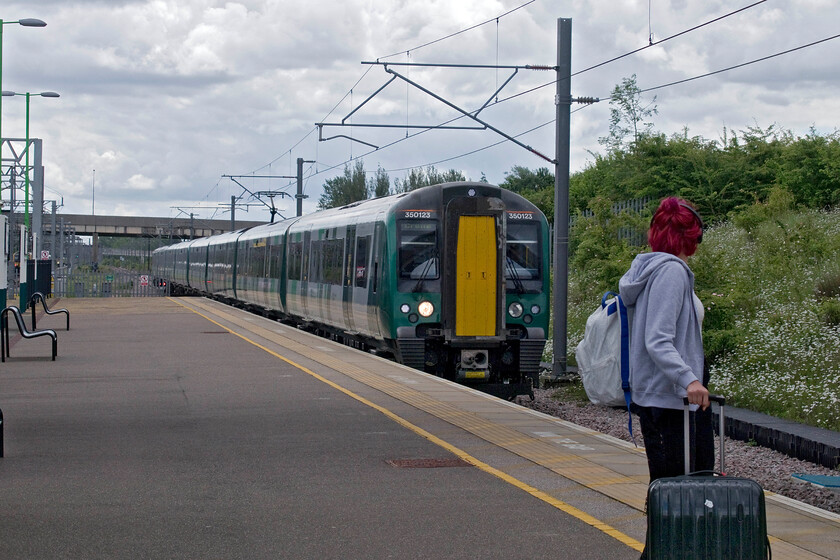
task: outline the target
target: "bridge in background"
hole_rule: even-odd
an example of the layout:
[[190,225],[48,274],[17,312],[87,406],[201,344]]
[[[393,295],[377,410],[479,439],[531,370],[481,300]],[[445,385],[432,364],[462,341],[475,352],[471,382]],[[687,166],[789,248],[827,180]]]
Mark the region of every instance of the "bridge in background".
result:
[[[56,214],[54,222],[52,215],[44,215],[42,228],[44,236],[50,236],[54,227],[60,233],[62,220],[66,231],[70,229],[77,235],[95,235],[122,237],[168,238],[186,239],[204,237],[233,230],[231,220],[218,220],[196,219],[187,217],[181,218],[89,215],[77,214]],[[265,221],[254,221],[236,220],[233,228],[238,229],[265,224]]]

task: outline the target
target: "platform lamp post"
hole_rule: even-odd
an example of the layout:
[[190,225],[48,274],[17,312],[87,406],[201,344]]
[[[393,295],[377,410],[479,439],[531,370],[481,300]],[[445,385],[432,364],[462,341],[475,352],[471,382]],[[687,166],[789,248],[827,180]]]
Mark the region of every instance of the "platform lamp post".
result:
[[[8,91],[3,91],[0,97],[15,96],[25,96],[26,100],[25,125],[25,166],[24,170],[25,182],[25,211],[24,224],[26,231],[30,231],[30,182],[29,178],[30,172],[29,160],[30,146],[30,99],[33,95],[38,96],[52,98],[57,98],[61,96],[58,93],[49,91],[46,92],[34,93],[29,92],[23,93]],[[25,311],[28,305],[29,289],[29,281],[28,276],[24,282],[24,276],[23,273],[21,277],[20,294],[21,300],[20,307],[21,311]],[[21,247],[21,268],[28,267],[29,258],[24,252],[24,247]],[[40,236],[40,232],[33,232],[35,235]],[[34,246],[32,250],[38,250]]]
[[[4,25],[8,25],[17,24],[26,27],[44,27],[48,24],[42,20],[33,18],[27,18],[15,21],[5,21],[0,18],[0,91],[2,91],[2,57],[3,29]],[[3,140],[2,131],[2,96],[0,96],[0,160],[1,162]],[[6,288],[0,288],[0,309],[6,308]],[[2,176],[2,169],[0,166],[0,176]],[[10,213],[15,210],[10,207]],[[0,261],[3,261],[3,257],[0,255]],[[0,456],[2,456],[2,450],[0,450]],[[0,191],[0,201],[2,198]]]

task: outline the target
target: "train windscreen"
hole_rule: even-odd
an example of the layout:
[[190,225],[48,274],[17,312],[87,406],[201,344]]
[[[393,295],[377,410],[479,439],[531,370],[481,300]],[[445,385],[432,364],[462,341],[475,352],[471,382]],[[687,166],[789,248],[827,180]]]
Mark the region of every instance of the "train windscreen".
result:
[[514,282],[541,280],[541,256],[539,223],[515,223],[507,222],[507,248],[505,272],[505,277]]
[[439,256],[438,245],[437,222],[433,220],[406,220],[399,222],[399,265],[400,277],[404,279],[422,280],[435,279],[439,278],[439,268],[438,264]]

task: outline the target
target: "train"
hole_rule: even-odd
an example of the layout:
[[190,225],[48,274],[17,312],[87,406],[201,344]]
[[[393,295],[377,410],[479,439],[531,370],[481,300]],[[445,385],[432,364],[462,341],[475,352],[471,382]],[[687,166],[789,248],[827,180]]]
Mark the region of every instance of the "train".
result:
[[548,333],[550,313],[549,293],[550,259],[549,226],[543,213],[524,197],[497,186],[476,182],[454,182],[428,186],[400,194],[366,200],[281,221],[174,244],[155,250],[151,260],[156,281],[169,283],[174,295],[201,295],[225,301],[363,349],[387,355],[405,365],[506,398],[530,394],[538,384],[540,364]]

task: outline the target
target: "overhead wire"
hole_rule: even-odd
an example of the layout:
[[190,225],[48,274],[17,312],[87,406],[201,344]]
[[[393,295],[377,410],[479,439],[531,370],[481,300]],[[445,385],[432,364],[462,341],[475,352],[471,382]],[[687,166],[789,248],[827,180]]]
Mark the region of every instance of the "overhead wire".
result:
[[[768,0],[759,0],[750,4],[686,29],[657,41],[650,41],[653,37],[649,37],[649,44],[643,46],[593,65],[571,74],[570,78],[622,59],[640,52],[644,50],[661,44],[692,32],[735,15],[759,5]],[[557,85],[555,80],[546,83],[500,99],[497,98],[494,102],[487,106],[490,107],[500,103],[506,102],[549,86]],[[385,149],[405,140],[412,138],[429,130],[425,129],[380,147],[379,150]],[[357,157],[321,170],[321,172],[330,171],[347,164],[359,158]],[[507,141],[506,139],[477,150],[480,151],[498,145]],[[462,118],[466,118],[463,116],[459,116],[454,119],[452,119],[438,125],[442,126]],[[475,152],[469,154],[464,154],[449,159],[456,159]],[[494,21],[489,20],[479,25],[482,25]],[[373,150],[359,157],[372,153],[377,150]],[[397,169],[395,170],[385,170],[388,171],[399,171],[403,169]],[[526,6],[528,4],[524,4],[516,9]],[[435,165],[435,163],[429,163],[425,165]],[[528,134],[526,132],[521,134]]]
[[[498,20],[519,10],[535,2],[537,0],[530,0],[493,18],[434,40],[400,52],[380,57],[377,60],[385,59],[415,50],[415,51],[440,42],[477,28],[492,22],[496,21],[498,27]],[[292,151],[313,134],[317,129],[317,127],[313,127],[299,140],[286,151],[269,162],[251,171],[250,174],[256,173],[270,166],[277,161],[287,153]],[[350,89],[332,108],[321,120],[321,122],[325,121],[348,97],[352,95],[352,91],[357,87],[372,69],[374,66],[370,66]],[[321,173],[336,168],[334,166],[318,172]],[[357,159],[352,157],[347,162]]]
[[405,49],[396,53],[391,54],[377,58],[377,61],[404,54],[407,51],[415,51],[467,32],[497,20],[513,13],[535,2],[537,0],[529,0],[529,1],[500,15],[480,23],[426,43],[410,49]]
[[[728,13],[712,19],[659,40],[619,55],[570,74],[570,78],[580,75],[638,53],[642,51],[661,44],[732,16],[766,2],[768,0],[758,0],[758,1]],[[556,80],[554,80],[499,100],[501,102],[510,100],[556,84]]]
[[652,91],[677,85],[702,78],[707,77],[761,62],[813,46],[835,39],[840,38],[840,34],[836,34],[807,44],[792,48],[743,63],[731,66],[721,69],[696,76],[640,90],[640,93]]
[[[495,21],[498,28],[498,23],[499,19],[511,14],[535,2],[537,0],[530,0],[522,4],[495,17],[469,27],[409,49],[388,55],[382,56],[376,59],[380,60],[399,55],[406,54],[443,41]],[[332,108],[321,120],[321,122],[325,121],[352,93],[353,89],[357,87],[372,69],[374,67],[370,65],[367,69],[357,81],[350,89]],[[290,152],[302,143],[318,129],[314,127],[288,150]],[[250,172],[252,174],[262,170],[271,165],[281,158],[286,152],[284,152],[268,163]],[[326,172],[348,163],[359,158],[353,156],[344,163],[322,169],[318,174]],[[408,134],[406,138],[411,137]],[[406,94],[408,97],[408,90]]]
[[[635,54],[735,15],[766,2],[768,0],[760,0],[674,34],[654,42],[650,33],[648,44],[575,72],[570,77],[576,76]],[[426,47],[495,21],[498,26],[498,19],[527,6],[537,0],[531,0],[498,16],[462,30],[412,48],[377,58],[377,61],[403,54]],[[706,74],[646,89],[641,91],[650,91],[678,84],[734,69],[817,44],[838,37],[834,36],[766,57]],[[426,132],[432,129],[424,129],[365,153],[351,158],[343,162],[328,166],[307,177],[307,179],[346,165],[373,152],[382,150]],[[555,84],[556,80],[546,83],[500,99],[498,97],[491,106],[511,100]],[[350,90],[343,96],[327,114],[323,121],[328,117],[340,106],[371,70],[372,65],[363,74]],[[458,156],[426,164],[433,165],[467,156],[507,142],[504,138],[503,140]],[[554,119],[514,136],[516,138],[554,123]],[[307,139],[318,128],[313,128],[288,151],[290,151]],[[416,168],[417,166],[386,170],[390,172]],[[437,126],[444,125],[465,117],[459,116]],[[258,171],[270,165],[282,156],[254,171]],[[585,107],[572,111],[577,112]]]
[[[659,85],[639,90],[639,94],[677,85],[718,74],[768,60],[774,58],[839,38],[840,34],[835,35],[782,51],[746,62],[696,76]],[[386,171],[399,171],[441,163],[468,156],[499,145],[508,142],[507,138],[492,144],[455,156],[442,160],[421,165],[391,170]],[[516,138],[544,127],[555,122],[556,118],[536,127],[514,136]],[[589,107],[591,105],[585,105],[571,112],[573,113]],[[601,101],[613,99],[611,96],[600,97]],[[508,98],[498,101],[501,102],[511,98]]]

